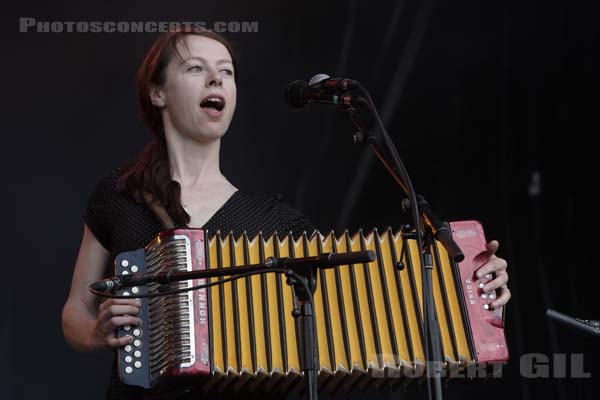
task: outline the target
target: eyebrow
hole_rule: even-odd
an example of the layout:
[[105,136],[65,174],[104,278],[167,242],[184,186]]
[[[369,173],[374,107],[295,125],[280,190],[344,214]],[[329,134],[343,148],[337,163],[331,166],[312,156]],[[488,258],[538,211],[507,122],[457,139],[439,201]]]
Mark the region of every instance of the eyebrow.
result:
[[[186,63],[190,61],[191,60],[197,60],[202,62],[204,63],[208,62],[204,58],[196,56],[197,57],[191,57],[183,61]],[[219,59],[216,64],[219,65],[227,63],[232,64],[234,63],[230,60],[226,59]]]

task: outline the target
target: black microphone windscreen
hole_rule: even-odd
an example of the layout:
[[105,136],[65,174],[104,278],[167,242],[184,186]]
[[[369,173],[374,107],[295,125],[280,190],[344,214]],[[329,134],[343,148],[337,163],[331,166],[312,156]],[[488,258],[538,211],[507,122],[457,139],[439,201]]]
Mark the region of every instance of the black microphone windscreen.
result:
[[107,283],[103,280],[99,281],[97,281],[91,284],[90,287],[95,290],[98,291],[107,291],[109,288]]
[[342,253],[331,253],[330,258],[334,265],[341,265],[362,263],[366,263],[371,262],[375,260],[375,253],[371,250],[367,250],[369,251],[365,251]]
[[303,89],[307,86],[306,82],[300,80],[296,80],[288,84],[284,92],[284,98],[287,104],[294,109],[298,109],[303,107],[306,105],[306,101],[301,94]]

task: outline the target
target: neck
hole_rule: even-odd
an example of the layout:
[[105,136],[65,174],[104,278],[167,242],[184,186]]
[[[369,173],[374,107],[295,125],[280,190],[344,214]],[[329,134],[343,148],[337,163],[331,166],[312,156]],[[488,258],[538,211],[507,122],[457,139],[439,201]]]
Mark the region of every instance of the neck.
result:
[[200,186],[226,180],[220,170],[219,154],[220,146],[220,139],[204,143],[191,140],[169,129],[165,129],[165,136],[167,144],[169,159],[173,180],[179,182],[182,187],[189,188]]

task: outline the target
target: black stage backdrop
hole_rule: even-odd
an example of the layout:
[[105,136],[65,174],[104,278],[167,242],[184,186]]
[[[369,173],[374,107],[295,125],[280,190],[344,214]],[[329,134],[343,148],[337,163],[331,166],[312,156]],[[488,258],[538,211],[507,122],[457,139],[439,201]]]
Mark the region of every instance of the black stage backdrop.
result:
[[[144,1],[79,3],[18,1],[3,6],[2,35],[3,187],[3,265],[0,344],[0,397],[4,399],[102,399],[112,359],[108,354],[78,354],[62,338],[60,317],[82,233],[81,215],[96,181],[140,149],[148,134],[136,114],[133,75],[157,33],[48,33],[19,31],[19,18],[34,18],[38,21],[258,21],[258,32],[228,34],[240,52],[238,111],[222,145],[222,169],[240,189],[268,193],[278,192],[322,229],[399,227],[405,219],[399,206],[400,191],[367,150],[352,143],[350,124],[333,108],[318,105],[294,114],[284,104],[281,91],[288,82],[321,73],[357,79],[369,89],[420,193],[428,198],[439,215],[451,220],[481,219],[488,237],[501,240],[500,255],[508,260],[513,298],[509,306],[506,330],[513,358],[500,380],[449,386],[447,397],[550,399],[595,398],[599,373],[599,341],[547,323],[543,315],[548,306],[571,315],[600,319],[595,260],[597,214],[594,199],[596,149],[591,138],[598,130],[599,47],[597,2],[512,0],[486,2],[477,0],[311,1],[298,2],[234,1],[170,2]],[[532,353],[584,354],[584,369],[592,378],[526,379],[519,372],[520,357]],[[410,395],[424,398],[424,390]]]

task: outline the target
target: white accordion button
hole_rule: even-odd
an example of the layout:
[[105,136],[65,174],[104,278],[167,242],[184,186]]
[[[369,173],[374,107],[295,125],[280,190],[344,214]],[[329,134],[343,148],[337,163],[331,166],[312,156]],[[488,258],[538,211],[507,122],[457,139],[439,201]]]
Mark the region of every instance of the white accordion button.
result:
[[125,358],[125,362],[127,363],[131,363],[133,360],[131,356],[126,356]]
[[127,268],[129,265],[129,261],[127,260],[122,260],[121,265],[122,267]]
[[479,288],[483,289],[484,285],[484,283],[480,282],[479,284]]
[[126,270],[122,271],[121,275],[127,275],[130,273]]
[[141,347],[141,340],[137,339],[133,341],[133,343],[135,347]]
[[136,336],[140,336],[142,332],[141,331],[140,329],[134,329],[133,331],[133,335]]
[[133,368],[131,366],[127,366],[125,369],[125,372],[129,374],[131,374],[133,372]]
[[132,347],[131,345],[127,345],[124,347],[124,351],[126,352],[130,352],[132,351]]
[[130,296],[130,293],[128,292],[123,292],[122,295],[125,296]]
[[138,350],[137,349],[134,353],[134,357],[139,358],[141,357],[141,352]]
[[135,361],[134,365],[136,369],[137,368],[141,368],[142,364],[140,361]]
[[488,304],[484,304],[483,307],[485,310],[489,310],[490,306]]
[[485,278],[488,279],[492,279],[492,275],[493,274],[489,273],[485,275]]
[[132,293],[137,294],[139,292],[139,288],[138,287],[134,287],[131,289]]
[[494,299],[495,298],[495,294],[494,293],[490,293],[488,297],[490,298],[488,299]]
[[485,293],[484,292],[481,296],[482,299],[487,299],[488,295]]
[[131,268],[131,272],[135,273],[138,272],[139,269],[138,266],[134,265]]
[[131,326],[130,325],[127,325],[123,326],[123,328],[125,331],[129,331],[131,330]]

